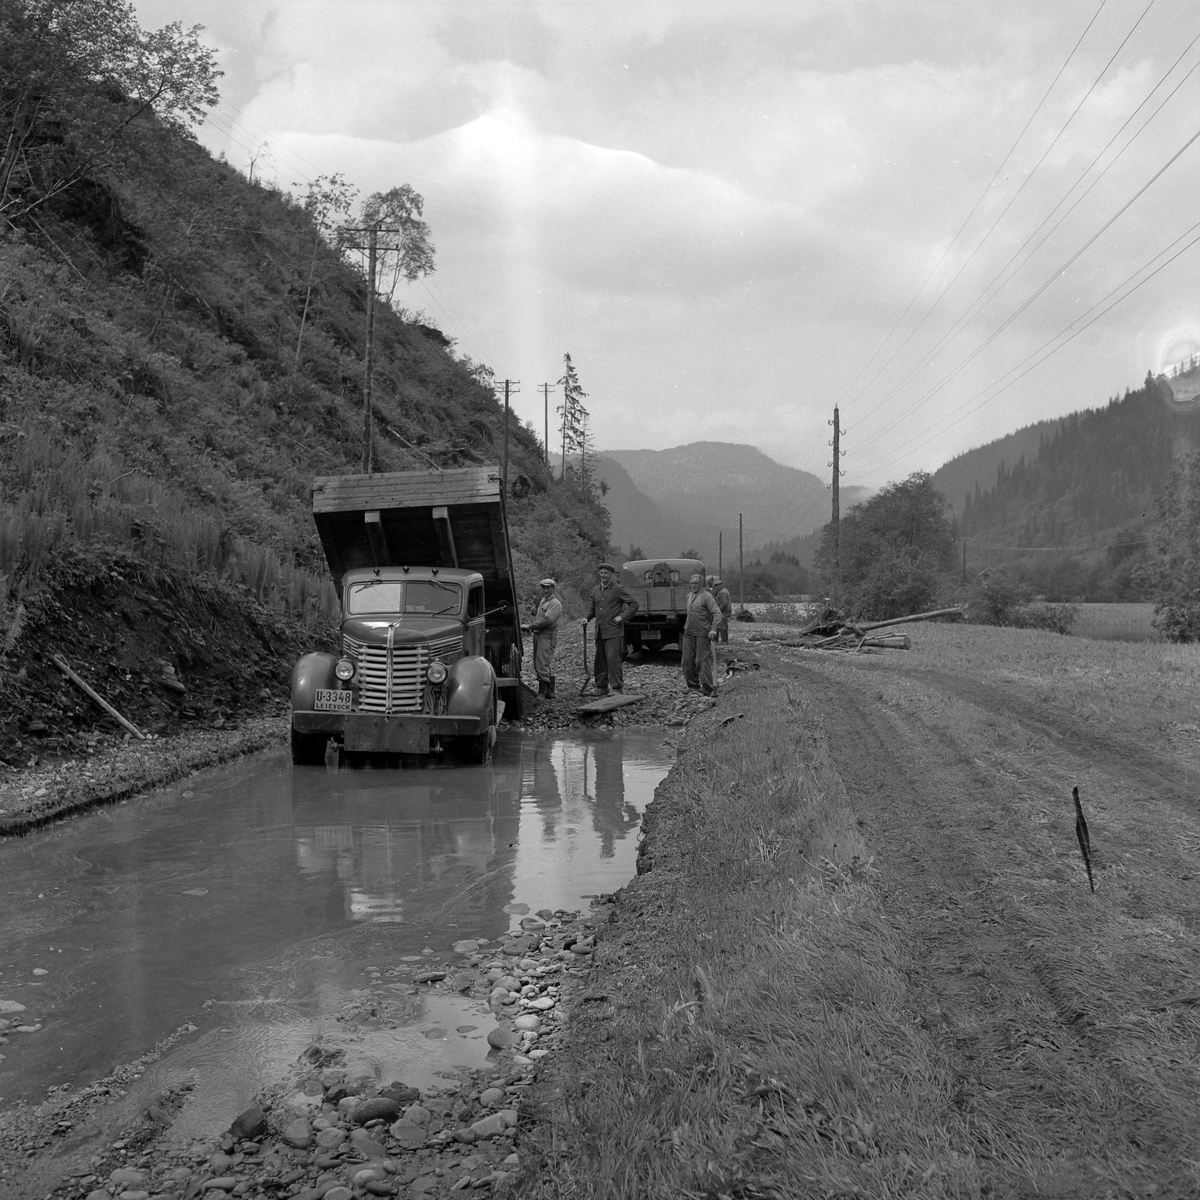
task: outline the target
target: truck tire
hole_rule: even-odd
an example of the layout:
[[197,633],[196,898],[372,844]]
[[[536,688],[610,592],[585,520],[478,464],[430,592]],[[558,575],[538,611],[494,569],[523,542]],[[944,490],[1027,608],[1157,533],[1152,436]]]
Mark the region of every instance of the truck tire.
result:
[[328,740],[327,736],[320,734],[306,734],[299,732],[293,727],[291,731],[291,754],[293,765],[322,765],[325,760],[325,751]]
[[459,752],[466,763],[474,765],[486,765],[491,762],[493,746],[496,740],[496,696],[494,692],[490,708],[490,722],[487,730],[482,734],[459,739]]

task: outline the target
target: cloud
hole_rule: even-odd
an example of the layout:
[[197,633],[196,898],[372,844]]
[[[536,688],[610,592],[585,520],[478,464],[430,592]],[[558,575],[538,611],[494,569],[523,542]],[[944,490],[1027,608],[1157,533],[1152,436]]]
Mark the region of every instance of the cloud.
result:
[[[409,181],[423,194],[438,253],[438,273],[400,300],[446,328],[463,350],[524,383],[517,410],[541,426],[541,402],[529,380],[554,379],[569,349],[591,393],[598,444],[665,446],[698,435],[758,444],[783,461],[824,468],[827,411],[837,398],[862,440],[892,421],[896,428],[857,457],[850,435],[849,478],[873,483],[1038,418],[1101,401],[1156,368],[1174,329],[1200,327],[1200,288],[1183,259],[1030,377],[964,420],[957,412],[1188,226],[1200,172],[1200,147],[1182,158],[1063,276],[1055,273],[1190,136],[1195,111],[1187,84],[1023,267],[1035,230],[1182,50],[1170,12],[1146,15],[1100,83],[1095,79],[1145,7],[1139,0],[1113,0],[1102,11],[1007,162],[1008,153],[1096,10],[1092,0],[947,6],[934,0],[827,0],[643,3],[270,0],[143,1],[144,22],[204,21],[226,64],[226,102],[203,137],[237,163],[269,142],[259,160],[284,183],[342,170],[366,192]],[[991,344],[906,420],[898,417],[975,350],[1045,281],[1053,281]],[[1111,158],[1167,91],[1164,87],[1108,153]],[[1019,268],[994,300],[980,310],[989,283]]]

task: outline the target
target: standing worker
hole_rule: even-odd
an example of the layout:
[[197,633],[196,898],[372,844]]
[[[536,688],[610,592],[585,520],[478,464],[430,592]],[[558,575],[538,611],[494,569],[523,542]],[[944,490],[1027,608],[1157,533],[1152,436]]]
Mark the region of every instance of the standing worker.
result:
[[606,562],[598,567],[599,585],[592,590],[590,613],[582,621],[585,628],[589,619],[594,617],[596,621],[595,640],[594,677],[597,688],[604,696],[623,692],[623,674],[624,622],[638,610],[638,602],[631,592],[617,581],[617,569]]
[[525,628],[532,632],[534,670],[539,683],[538,698],[553,699],[555,691],[554,660],[558,629],[563,617],[563,607],[560,599],[556,594],[556,582],[552,577],[540,580],[541,597],[532,621]]
[[710,696],[714,694],[712,642],[716,641],[722,620],[720,609],[710,592],[706,590],[704,576],[694,573],[690,578],[690,589],[687,599],[685,624],[681,642],[681,663],[688,690],[699,690]]
[[718,631],[718,641],[723,644],[728,643],[729,637],[729,623],[732,611],[731,596],[719,576],[709,577],[709,589],[717,603],[723,618]]

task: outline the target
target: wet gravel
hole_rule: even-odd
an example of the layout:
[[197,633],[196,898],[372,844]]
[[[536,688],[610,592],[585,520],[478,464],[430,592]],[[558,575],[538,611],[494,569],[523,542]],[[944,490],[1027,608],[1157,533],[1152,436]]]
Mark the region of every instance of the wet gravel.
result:
[[[535,914],[515,903],[508,910],[521,918],[520,932],[488,946],[472,939],[367,969],[369,986],[357,992],[337,1018],[349,1041],[358,1030],[390,1027],[415,997],[449,991],[487,1001],[489,1058],[482,1069],[442,1071],[442,1084],[419,1090],[398,1079],[352,1078],[341,1065],[346,1055],[338,1029],[306,1048],[287,1078],[257,1095],[250,1109],[230,1114],[230,1129],[211,1142],[172,1143],[169,1127],[187,1096],[187,1085],[156,1097],[139,1119],[92,1157],[86,1169],[45,1194],[58,1200],[221,1200],[228,1197],[352,1200],[368,1196],[437,1197],[468,1190],[494,1196],[509,1196],[521,1182],[523,1099],[542,1062],[555,1052],[571,1002],[579,1000],[598,929],[609,920],[612,897],[602,896],[589,913],[542,910]],[[4,1141],[30,1159],[85,1118],[90,1108],[123,1090],[172,1042],[170,1038],[151,1054],[103,1081],[71,1094],[65,1089],[41,1105],[5,1116]],[[9,1160],[0,1185],[22,1186]]]

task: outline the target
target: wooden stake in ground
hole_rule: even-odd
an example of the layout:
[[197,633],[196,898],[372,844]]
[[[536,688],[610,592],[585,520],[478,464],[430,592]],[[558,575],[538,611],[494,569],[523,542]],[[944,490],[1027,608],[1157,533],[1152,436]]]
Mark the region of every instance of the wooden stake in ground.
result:
[[1081,805],[1078,787],[1074,786],[1072,790],[1072,794],[1076,817],[1076,834],[1084,861],[1091,891],[1095,893],[1095,888],[1091,863],[1091,852],[1089,832]]
[[146,735],[133,724],[121,715],[112,705],[105,700],[68,666],[61,656],[54,654],[51,661],[81,690],[113,717],[130,733],[139,739],[144,740]]

